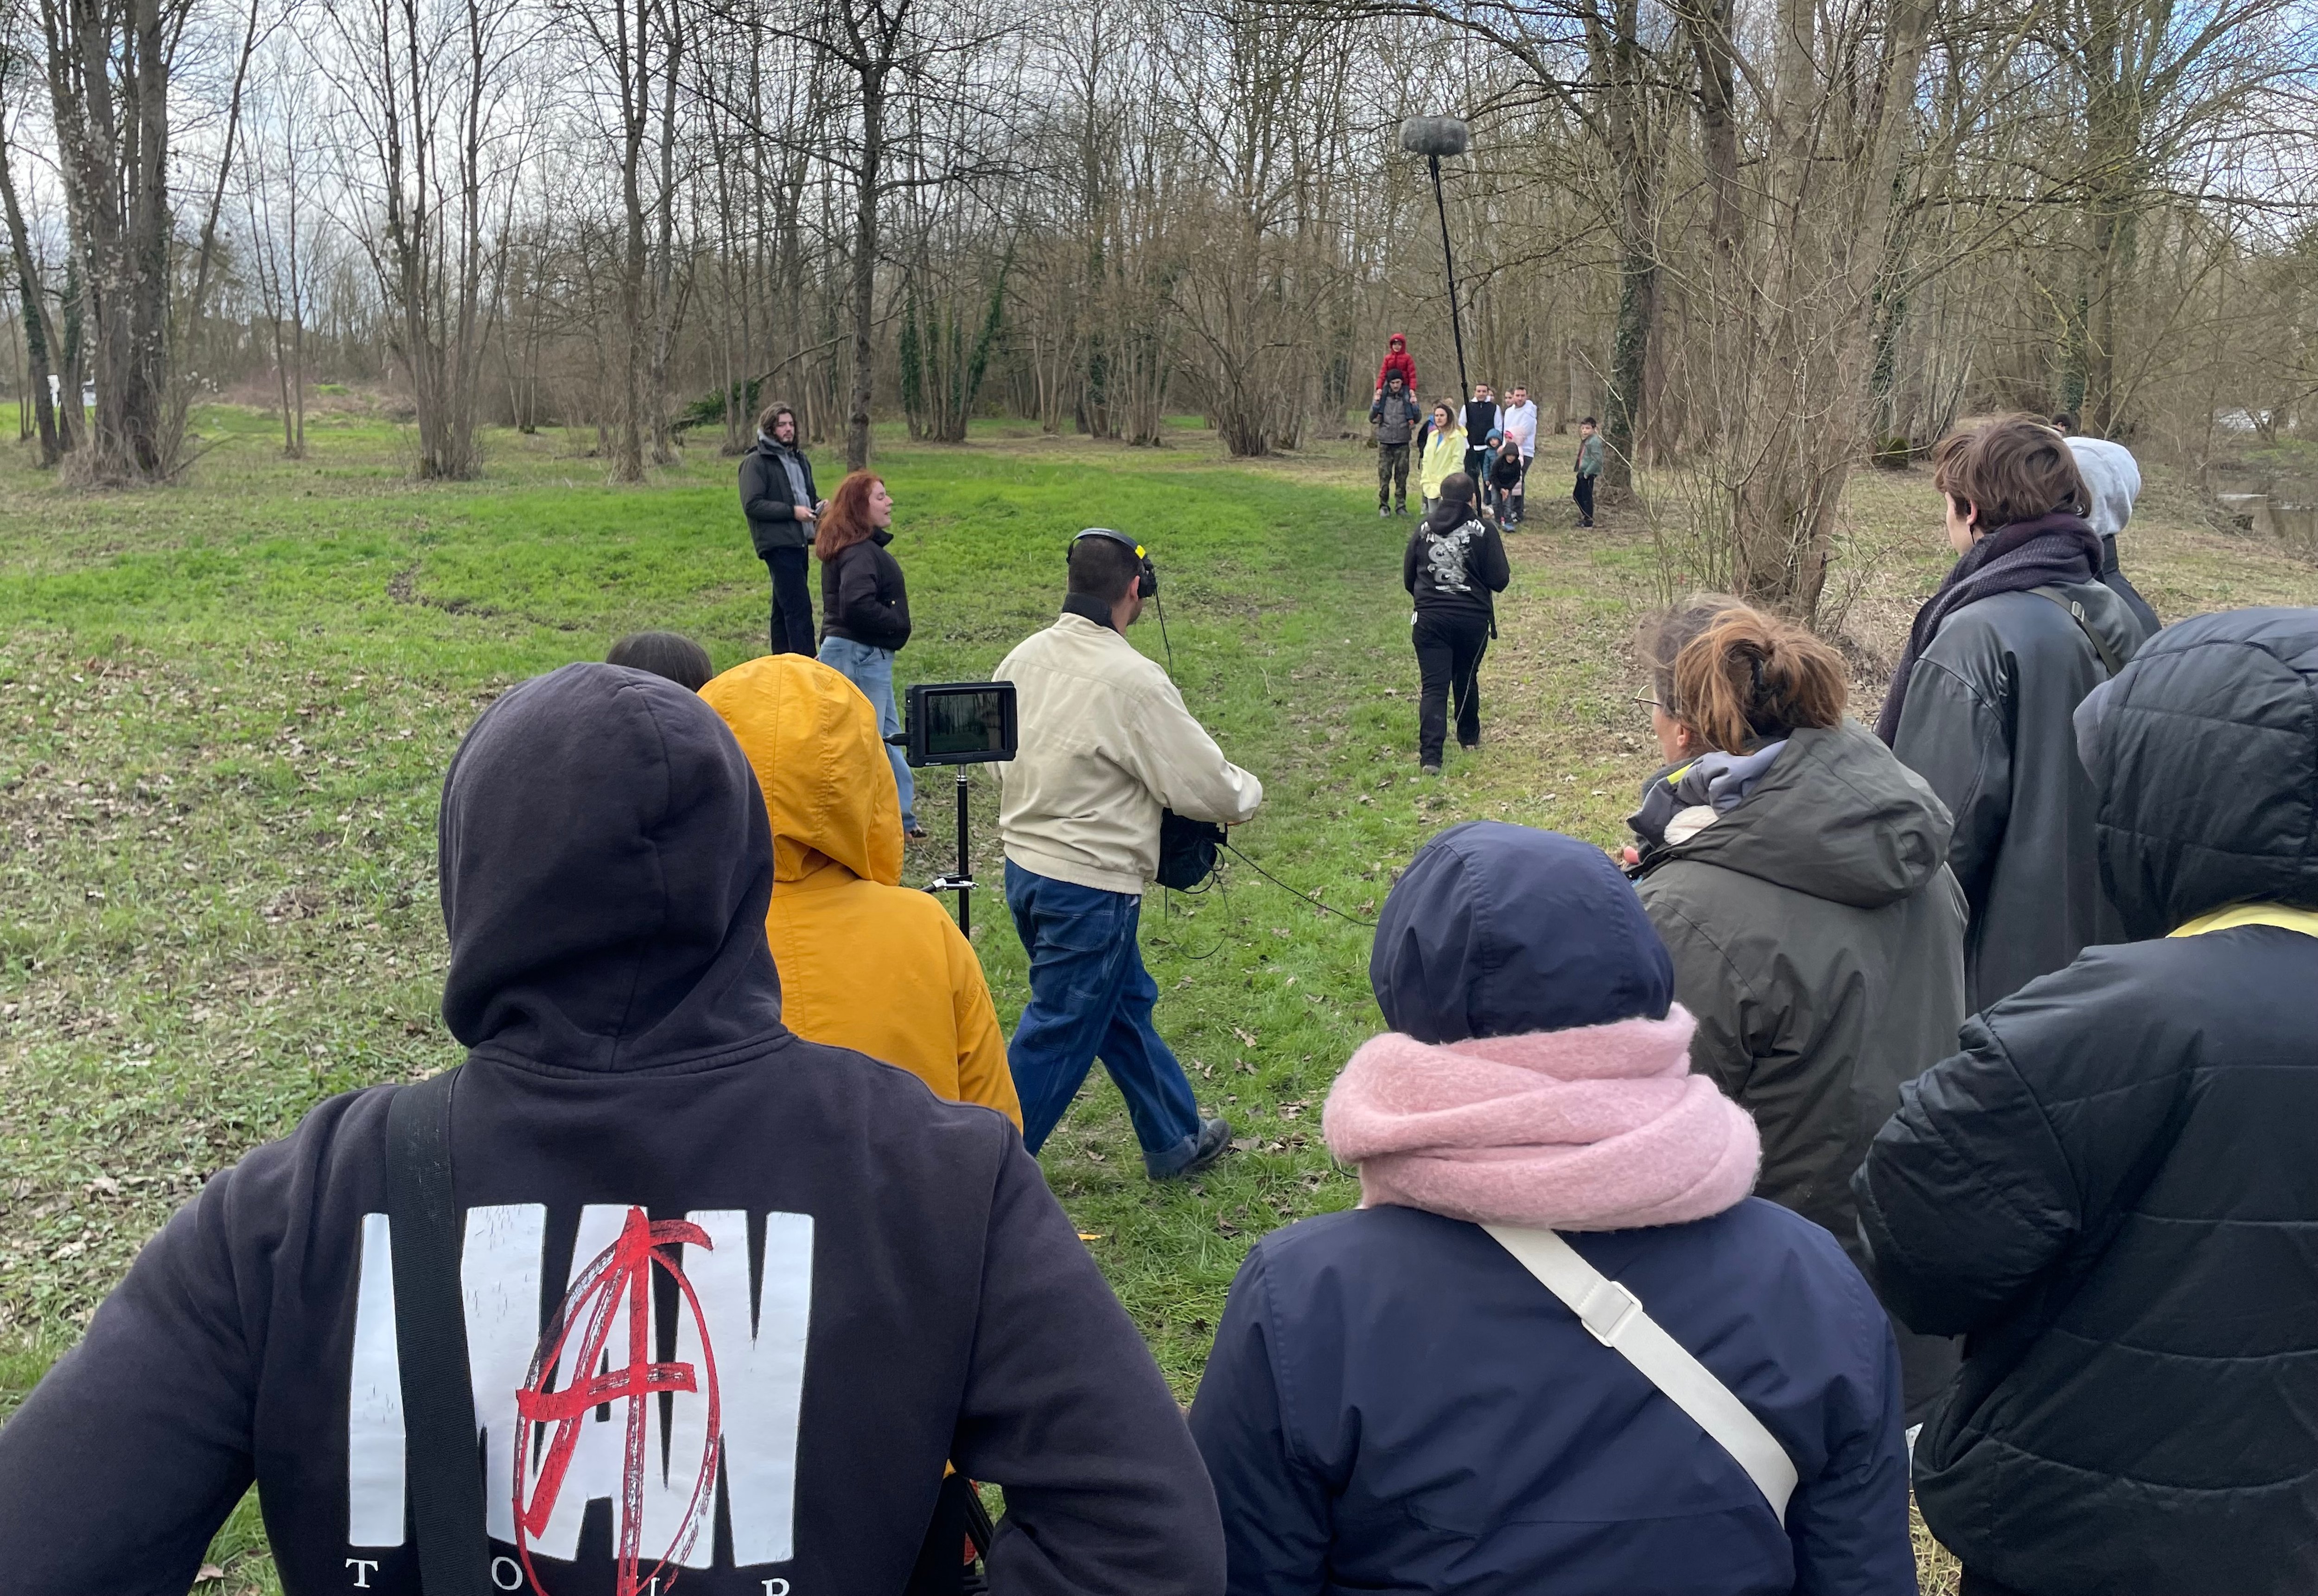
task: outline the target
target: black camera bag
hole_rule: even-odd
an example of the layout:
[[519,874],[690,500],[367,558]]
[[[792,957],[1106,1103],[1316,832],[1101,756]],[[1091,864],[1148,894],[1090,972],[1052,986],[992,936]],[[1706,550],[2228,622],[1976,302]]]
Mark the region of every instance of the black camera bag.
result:
[[1197,888],[1214,873],[1218,847],[1226,843],[1226,829],[1215,823],[1186,818],[1163,808],[1161,819],[1159,858],[1155,880],[1162,887],[1188,892]]

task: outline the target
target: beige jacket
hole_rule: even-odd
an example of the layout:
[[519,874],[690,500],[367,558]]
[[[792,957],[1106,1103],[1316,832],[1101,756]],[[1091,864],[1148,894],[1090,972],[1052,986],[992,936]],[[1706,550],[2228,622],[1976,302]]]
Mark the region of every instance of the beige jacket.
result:
[[998,767],[1002,789],[1000,828],[1006,857],[1027,871],[1093,889],[1138,895],[1157,868],[1161,808],[1194,819],[1234,824],[1253,816],[1263,795],[1258,779],[1231,764],[1188,710],[1165,672],[1111,628],[1067,614],[1011,650],[994,673],[1018,689],[1018,758]]

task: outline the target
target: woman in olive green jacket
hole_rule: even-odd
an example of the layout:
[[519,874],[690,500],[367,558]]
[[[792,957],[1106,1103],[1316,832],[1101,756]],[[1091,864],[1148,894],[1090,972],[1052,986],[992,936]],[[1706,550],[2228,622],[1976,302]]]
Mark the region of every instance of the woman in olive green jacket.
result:
[[[1941,801],[1866,729],[1844,718],[1846,674],[1839,655],[1804,630],[1726,600],[1702,600],[1664,620],[1650,642],[1654,725],[1669,767],[1650,781],[1631,824],[1639,841],[1629,855],[1639,892],[1674,961],[1676,999],[1698,1018],[1692,1063],[1756,1116],[1765,1148],[1758,1193],[1826,1226],[1864,1267],[1849,1182],[1875,1132],[1898,1107],[1900,1084],[1954,1051],[1964,1010],[1963,894],[1945,864],[1952,820]],[[1914,1422],[1955,1367],[1951,1344],[1917,1337],[1895,1323],[1908,1378],[1909,1421]]]

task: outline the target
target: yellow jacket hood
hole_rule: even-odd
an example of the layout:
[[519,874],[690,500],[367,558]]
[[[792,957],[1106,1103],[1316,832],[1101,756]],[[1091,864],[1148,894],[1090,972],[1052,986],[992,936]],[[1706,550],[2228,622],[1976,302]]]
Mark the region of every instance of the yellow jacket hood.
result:
[[761,656],[725,672],[701,689],[701,695],[729,725],[761,785],[774,839],[776,883],[795,883],[831,860],[858,877],[892,887],[900,883],[903,848],[898,796],[873,707],[857,687],[838,671],[796,653]]

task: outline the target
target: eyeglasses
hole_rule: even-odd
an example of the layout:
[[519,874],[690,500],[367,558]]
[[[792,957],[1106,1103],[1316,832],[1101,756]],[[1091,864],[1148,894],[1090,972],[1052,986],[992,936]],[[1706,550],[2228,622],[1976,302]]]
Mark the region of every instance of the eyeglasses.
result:
[[1639,694],[1634,695],[1633,700],[1637,704],[1644,705],[1655,710],[1664,711],[1666,706],[1653,695],[1649,694]]

